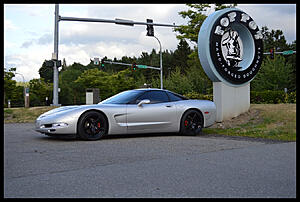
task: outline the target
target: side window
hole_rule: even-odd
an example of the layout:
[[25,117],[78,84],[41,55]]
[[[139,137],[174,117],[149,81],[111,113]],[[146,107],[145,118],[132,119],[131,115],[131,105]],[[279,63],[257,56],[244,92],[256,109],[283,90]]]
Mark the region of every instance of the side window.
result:
[[183,98],[174,94],[170,92],[167,92],[167,93],[169,97],[171,102],[176,101],[185,100]]
[[147,92],[145,93],[136,99],[136,104],[138,104],[141,100],[148,99],[151,101],[149,96],[149,92]]
[[158,103],[169,102],[169,99],[167,95],[164,91],[155,91],[157,90],[153,91],[147,92],[141,96],[137,99],[137,103],[144,99],[149,99],[151,104]]

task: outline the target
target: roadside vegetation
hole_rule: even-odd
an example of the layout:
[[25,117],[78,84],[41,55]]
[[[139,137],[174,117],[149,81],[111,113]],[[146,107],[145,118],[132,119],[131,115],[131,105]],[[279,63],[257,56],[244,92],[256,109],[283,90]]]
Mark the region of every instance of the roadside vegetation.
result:
[[42,106],[40,107],[34,107],[26,108],[22,107],[16,108],[4,108],[4,123],[26,123],[35,122],[36,118],[43,113],[44,113],[56,107],[48,106]]
[[221,123],[217,123],[213,126],[209,128],[206,128],[203,130],[204,134],[215,134],[231,136],[240,136],[247,137],[268,139],[286,141],[296,141],[296,104],[252,104],[249,111],[234,118]]

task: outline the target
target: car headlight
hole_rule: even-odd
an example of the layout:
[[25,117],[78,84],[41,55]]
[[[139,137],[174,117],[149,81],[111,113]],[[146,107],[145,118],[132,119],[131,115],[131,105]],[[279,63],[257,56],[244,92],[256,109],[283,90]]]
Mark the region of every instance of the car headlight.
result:
[[52,127],[66,127],[69,125],[66,123],[54,123],[53,122]]
[[66,123],[54,123],[52,124],[44,124],[39,127],[42,128],[53,128],[62,127],[66,127],[69,125]]

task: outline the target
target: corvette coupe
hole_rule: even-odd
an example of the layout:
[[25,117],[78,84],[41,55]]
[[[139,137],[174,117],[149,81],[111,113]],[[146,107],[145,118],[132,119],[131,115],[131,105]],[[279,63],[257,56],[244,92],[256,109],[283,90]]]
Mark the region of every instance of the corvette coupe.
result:
[[175,132],[184,135],[196,135],[201,133],[203,127],[207,127],[215,123],[216,117],[216,107],[213,102],[206,100],[192,100],[168,90],[148,88],[146,89],[138,89],[125,91],[115,95],[97,104],[91,105],[66,106],[53,109],[39,116],[36,120],[36,126],[35,130],[39,132],[50,136],[57,135],[71,134],[85,140],[97,140],[106,135],[113,134],[131,134],[152,133]]

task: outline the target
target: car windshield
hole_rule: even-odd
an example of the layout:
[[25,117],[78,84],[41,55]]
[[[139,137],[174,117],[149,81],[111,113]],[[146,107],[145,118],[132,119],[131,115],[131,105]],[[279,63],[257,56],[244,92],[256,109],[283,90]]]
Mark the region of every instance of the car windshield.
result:
[[99,103],[100,104],[126,104],[133,100],[135,100],[140,94],[144,93],[144,91],[138,90],[131,90],[123,92],[122,92],[111,97]]

